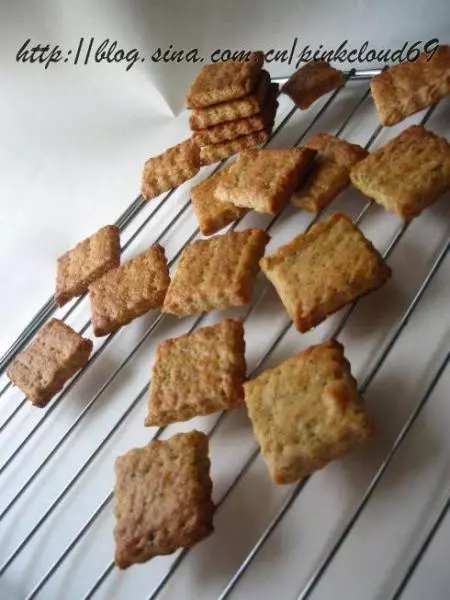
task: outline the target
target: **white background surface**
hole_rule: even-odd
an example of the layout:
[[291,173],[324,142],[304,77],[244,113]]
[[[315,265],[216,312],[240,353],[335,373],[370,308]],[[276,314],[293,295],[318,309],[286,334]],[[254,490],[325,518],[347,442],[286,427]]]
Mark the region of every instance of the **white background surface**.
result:
[[[199,46],[207,53],[218,46],[256,48],[284,47],[297,34],[305,43],[335,45],[347,37],[355,47],[368,38],[376,48],[396,47],[406,40],[445,38],[450,25],[448,2],[346,2],[330,17],[330,3],[211,3],[77,2],[3,2],[0,6],[2,97],[0,112],[0,274],[2,283],[0,353],[6,350],[32,315],[47,300],[54,286],[55,257],[102,225],[114,221],[138,193],[142,161],[188,135],[186,114],[180,111],[192,68],[144,64],[126,73],[121,65],[57,66],[46,71],[36,65],[16,65],[15,52],[27,37],[74,47],[81,35],[120,40],[124,47],[138,47],[148,53],[159,45]],[[368,450],[334,464],[313,478],[235,590],[237,598],[294,598],[358,500],[408,414],[419,399],[449,345],[448,307],[450,266],[447,259],[365,398],[378,423],[379,437]],[[315,598],[388,598],[448,487],[448,443],[450,375],[446,373],[380,488],[321,583]],[[148,379],[157,341],[187,330],[192,320],[167,320],[113,385],[96,402],[74,434],[0,525],[1,561],[9,555],[100,442]],[[216,534],[189,554],[165,592],[167,598],[216,598],[263,532],[290,489],[273,487],[259,458],[216,515]],[[357,377],[362,380],[419,286],[447,236],[450,213],[448,195],[411,225],[392,257],[394,278],[385,288],[363,300],[341,336]],[[66,500],[0,580],[0,598],[23,599],[58,556],[111,488],[113,457],[133,446],[146,443],[154,431],[143,429],[144,399]],[[33,438],[11,468],[1,474],[0,497],[2,508],[48,453],[102,384],[152,322],[152,314],[125,328]],[[41,593],[42,598],[81,598],[113,557],[111,505]],[[253,448],[253,439],[243,410],[229,415],[211,440],[215,500],[219,501]],[[447,599],[450,584],[446,562],[449,524],[442,529],[404,597]],[[250,370],[284,324],[285,315],[271,289],[249,319],[247,330],[248,360]],[[96,597],[146,598],[174,557],[168,557],[108,578]],[[127,252],[127,257],[148,246],[187,199],[189,183],[172,197]],[[45,412],[26,407],[0,437],[0,451],[5,460]],[[363,221],[363,230],[383,251],[399,225],[397,219],[375,207]],[[339,315],[306,336],[291,331],[270,360],[272,364],[332,332]],[[333,133],[364,90],[352,83],[317,127]],[[290,209],[274,229],[271,250],[304,229],[310,217]],[[365,144],[376,124],[374,113],[368,100],[344,134],[347,139]],[[196,226],[191,210],[163,239],[170,259]],[[272,143],[277,146],[293,144],[320,105],[307,113],[297,113]],[[357,214],[365,204],[362,196],[349,190],[331,207]],[[449,137],[449,101],[441,103],[429,126]],[[2,397],[2,421],[23,397],[16,390]],[[69,322],[80,329],[89,315],[86,301]],[[122,236],[126,240],[156,205],[149,204]],[[266,226],[268,217],[247,217],[241,227],[256,223]],[[208,431],[217,416],[194,423]],[[406,125],[384,133],[377,139],[377,146]],[[271,65],[272,75],[286,75],[286,67]],[[279,109],[279,121],[291,106],[285,98]]]

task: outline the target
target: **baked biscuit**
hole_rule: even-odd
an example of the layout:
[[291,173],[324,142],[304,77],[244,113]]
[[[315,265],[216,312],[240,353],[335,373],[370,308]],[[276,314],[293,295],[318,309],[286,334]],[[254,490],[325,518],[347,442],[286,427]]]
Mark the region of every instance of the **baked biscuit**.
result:
[[98,230],[95,234],[84,240],[58,258],[55,301],[58,306],[62,306],[74,297],[84,294],[90,284],[111,269],[117,267],[120,263],[120,233],[118,227],[111,224]]
[[235,138],[268,128],[274,122],[277,105],[278,84],[274,83],[270,87],[265,105],[260,113],[250,117],[216,125],[207,129],[193,132],[193,139],[199,146],[203,146],[222,142],[235,139]]
[[369,153],[359,145],[350,143],[326,133],[319,133],[309,139],[304,146],[317,151],[312,171],[291,198],[291,203],[310,212],[318,213],[329,205],[350,183],[350,168],[365,157]]
[[270,75],[267,71],[262,70],[255,88],[251,93],[241,98],[224,102],[205,108],[194,109],[190,110],[189,123],[191,130],[195,131],[212,127],[219,124],[250,117],[262,111],[266,97],[270,82]]
[[304,352],[291,357],[276,367],[266,370],[254,379],[245,383],[245,400],[254,432],[273,481],[278,484],[289,484],[323,467],[332,460],[340,457],[366,441],[372,436],[372,422],[364,409],[357,391],[356,382],[350,373],[350,366],[344,356],[342,345],[334,340],[307,348]]
[[200,71],[191,85],[187,95],[187,108],[198,108],[207,107],[222,102],[239,98],[248,94],[254,89],[261,72],[264,62],[264,55],[262,51],[249,53],[248,58],[242,61],[233,60],[205,65]]
[[242,151],[227,173],[220,181],[215,191],[215,198],[220,201],[229,202],[245,208],[251,208],[261,213],[277,214],[288,202],[302,177],[311,167],[316,151],[308,148],[273,148],[269,149],[250,149]]
[[250,301],[255,276],[259,270],[258,261],[263,256],[265,247],[271,237],[263,229],[249,229],[242,231],[233,231],[204,240],[198,240],[186,247],[183,251],[177,265],[175,274],[167,292],[163,307],[164,312],[184,316],[215,310],[222,310],[235,306],[245,305]]
[[164,250],[160,245],[156,244],[140,254],[124,263],[119,267],[108,272],[101,278],[89,286],[89,294],[91,306],[93,332],[95,336],[103,336],[116,330],[152,309],[161,307],[170,281],[169,272]]
[[66,324],[57,319],[52,319],[40,329],[35,338],[25,350],[18,354],[7,370],[7,374],[12,383],[21,389],[21,390],[35,406],[44,407],[56,393],[60,391],[68,380],[87,363],[93,346],[92,341],[82,337]]
[[208,456],[208,437],[204,434],[195,430],[188,433],[179,433],[164,441],[156,440],[141,448],[136,448],[117,458],[115,464],[115,511],[116,523],[114,531],[115,543],[115,562],[119,568],[124,569],[136,563],[142,563],[158,555],[168,555],[180,548],[191,547],[213,532],[213,517],[215,508],[212,499],[212,483],[210,477],[210,462]]
[[144,199],[150,199],[183,183],[196,175],[200,168],[200,152],[198,146],[190,139],[188,139],[157,156],[151,158],[145,162],[142,178],[141,192]]
[[411,126],[385,145],[354,166],[351,170],[350,175],[353,185],[388,210],[407,220],[419,215],[422,211],[437,200],[450,186],[450,145],[444,138],[440,137],[421,126]]
[[405,62],[391,67],[387,70],[371,79],[370,86],[380,124],[391,126],[401,121],[407,117],[437,102],[450,93],[450,46],[446,45],[439,48],[431,59],[423,52],[415,62]]
[[191,198],[193,208],[198,220],[200,232],[204,235],[211,235],[246,214],[247,209],[236,207],[233,203],[217,201],[214,197],[214,192],[220,180],[227,172],[230,167],[230,165],[212,175],[191,189]]
[[220,410],[231,410],[243,401],[243,384],[246,374],[244,331],[241,321],[226,319],[214,325],[201,328],[177,338],[164,341],[158,348],[151,382],[148,415],[145,421],[146,426],[163,426],[179,421],[185,421],[197,416],[208,415]]
[[330,66],[327,62],[321,61],[311,61],[306,64],[296,71],[281,88],[281,92],[289,96],[299,109],[304,110],[308,108],[318,99],[322,96],[335,89],[344,85],[346,81],[344,74],[340,71]]
[[285,307],[298,330],[304,332],[321,323],[325,318],[359,297],[381,286],[391,276],[391,270],[370,242],[364,236],[347,215],[338,213],[315,225],[308,232],[297,237],[270,256],[264,257],[260,262],[260,266],[276,289]]
[[266,143],[269,139],[272,127],[272,124],[269,129],[259,131],[224,142],[200,147],[200,160],[202,165],[208,165],[228,158],[233,155],[238,153],[244,149],[260,145]]

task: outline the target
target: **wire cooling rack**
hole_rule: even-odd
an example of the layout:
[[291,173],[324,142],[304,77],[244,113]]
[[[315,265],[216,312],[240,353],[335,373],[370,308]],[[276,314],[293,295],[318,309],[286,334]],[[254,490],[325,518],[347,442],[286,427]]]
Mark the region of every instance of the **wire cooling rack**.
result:
[[[261,226],[273,236],[269,252],[337,209],[348,212],[392,265],[394,277],[386,286],[348,307],[305,336],[294,330],[269,283],[259,274],[253,301],[245,311],[231,310],[224,314],[245,318],[249,376],[328,336],[342,340],[363,396],[378,425],[378,439],[370,446],[291,486],[274,486],[269,479],[243,408],[165,428],[145,429],[143,423],[151,363],[158,342],[218,320],[218,313],[180,320],[160,313],[148,314],[120,331],[96,341],[90,361],[43,411],[35,408],[2,376],[0,436],[0,598],[229,598],[376,598],[423,597],[426,588],[433,598],[448,598],[450,577],[433,550],[445,536],[445,519],[450,503],[446,441],[450,415],[445,405],[450,387],[447,367],[449,359],[449,206],[448,195],[409,225],[401,222],[351,188],[316,218],[290,207],[274,218],[250,213],[228,229]],[[113,460],[127,449],[194,427],[204,430],[210,437],[214,498],[217,505],[215,534],[197,546],[120,573],[113,565]],[[372,150],[412,122],[421,122],[448,137],[448,100],[387,131],[377,124],[367,80],[380,71],[350,71],[345,85],[307,111],[299,112],[282,96],[276,122],[268,146],[299,145],[316,131],[328,131]],[[205,168],[196,179],[146,204],[139,196],[117,220],[122,236],[122,252],[132,255],[158,241],[165,246],[171,268],[185,246],[199,236],[189,199],[189,188],[221,165]],[[52,314],[61,318],[82,333],[91,335],[88,304],[83,296],[62,311],[49,299],[1,359],[1,373]],[[149,213],[133,231],[139,213],[149,208]]]

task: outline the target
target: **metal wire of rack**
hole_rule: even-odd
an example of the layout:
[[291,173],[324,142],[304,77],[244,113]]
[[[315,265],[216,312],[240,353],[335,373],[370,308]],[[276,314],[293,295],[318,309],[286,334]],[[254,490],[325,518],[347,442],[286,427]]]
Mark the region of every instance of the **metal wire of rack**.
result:
[[[449,358],[447,354],[431,381],[425,393],[397,437],[393,446],[349,519],[330,547],[325,557],[298,596],[302,600],[308,597],[345,540],[376,488],[420,412],[425,405],[448,364]],[[159,314],[132,350],[102,385],[27,481],[15,494],[0,514],[0,522],[28,488],[38,477],[67,440],[96,401],[137,353],[162,321],[165,315]],[[100,443],[23,539],[0,567],[0,578],[26,546],[56,508],[80,479],[111,438],[120,428],[145,393],[148,386],[147,382]],[[449,244],[448,239],[405,312],[397,323],[360,388],[361,395],[365,392],[385,361],[443,262],[448,254]],[[295,487],[222,593],[220,598],[228,597],[261,548],[307,484],[309,478],[305,478]],[[110,491],[57,559],[49,568],[27,597],[34,599],[112,500],[114,493]],[[40,310],[7,352],[0,363],[0,372],[13,358],[54,311],[54,307],[49,300]],[[51,404],[37,424],[0,467],[1,475],[47,419],[60,401],[77,382],[81,371]],[[427,537],[412,561],[394,596],[399,597],[443,519],[450,505],[450,496],[437,517]],[[173,575],[190,550],[184,549],[178,554],[164,576],[150,594],[149,599],[156,598]],[[256,448],[249,457],[218,503],[219,510],[260,453]],[[290,329],[291,323],[287,322],[269,347],[258,360],[250,376],[254,375],[264,364]],[[138,197],[116,223],[123,230],[141,210],[143,205],[143,199]],[[336,98],[341,90],[336,90],[328,99],[295,143],[300,144]],[[340,136],[358,110],[368,97],[371,90],[366,89],[339,128],[335,135]],[[126,249],[145,227],[172,192],[168,192],[159,202],[155,208],[122,248]],[[91,598],[114,569],[114,563],[110,563],[99,576],[84,598]],[[399,227],[383,254],[388,259],[408,228],[408,223]],[[356,301],[347,309],[331,337],[339,337],[356,305]],[[189,207],[189,199],[165,228],[156,241],[160,240]],[[348,79],[367,79],[380,71],[349,72]],[[194,231],[169,262],[172,266],[185,246],[198,236],[198,229]],[[0,432],[5,429],[25,403],[25,398],[0,427]],[[292,109],[272,133],[272,140],[295,113]],[[373,202],[369,200],[355,220],[358,225],[373,206]],[[227,415],[222,412],[208,433],[209,437],[213,435]],[[248,319],[264,293],[264,286],[261,293],[249,307],[243,318]],[[365,146],[370,148],[383,128],[378,125]],[[113,340],[113,333],[93,356],[91,362]],[[193,331],[202,322],[204,315],[200,315],[193,323],[189,331]],[[69,309],[63,318],[68,318],[82,298]],[[425,124],[434,110],[430,108],[421,122]],[[278,219],[279,214],[271,220],[266,229],[270,230]],[[160,427],[154,434],[152,439],[157,439],[165,429]],[[320,218],[320,213],[308,223],[307,230]],[[9,389],[7,384],[0,392],[0,396]],[[88,321],[81,331],[85,331],[89,325]],[[229,228],[234,229],[242,219]]]

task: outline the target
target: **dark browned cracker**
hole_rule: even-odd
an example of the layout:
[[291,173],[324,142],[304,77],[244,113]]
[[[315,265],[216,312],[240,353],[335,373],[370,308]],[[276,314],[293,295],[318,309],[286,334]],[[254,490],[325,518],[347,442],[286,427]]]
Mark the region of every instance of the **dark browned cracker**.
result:
[[91,303],[92,325],[95,336],[103,336],[116,330],[152,309],[161,307],[170,281],[167,262],[163,248],[157,244],[124,263],[119,267],[108,272],[101,278],[89,286],[89,294]]
[[82,337],[66,324],[57,319],[52,319],[43,326],[29,346],[22,352],[18,354],[7,370],[7,374],[13,384],[18,386],[35,406],[44,407],[49,401],[77,371],[87,363],[92,349],[92,341]]

